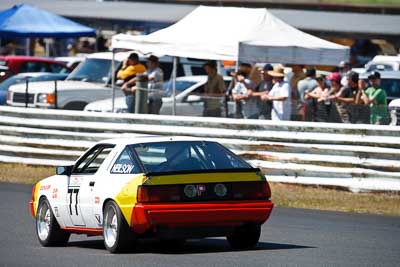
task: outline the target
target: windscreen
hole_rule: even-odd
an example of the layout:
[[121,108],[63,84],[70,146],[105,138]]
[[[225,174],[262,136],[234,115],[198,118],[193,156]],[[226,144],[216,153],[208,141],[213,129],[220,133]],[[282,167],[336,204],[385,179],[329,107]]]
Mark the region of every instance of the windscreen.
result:
[[[196,84],[196,82],[188,81],[176,81],[176,95],[177,95],[183,92],[183,91]],[[163,97],[172,97],[173,93],[173,85],[171,80],[167,82],[164,82],[163,85]]]
[[134,149],[147,172],[168,172],[191,171],[220,170],[239,169],[251,169],[252,167],[246,162],[218,143],[201,141],[176,141],[174,142],[161,142],[140,144],[130,146]]
[[[111,60],[105,59],[87,58],[86,60],[76,67],[72,73],[68,76],[67,80],[73,80],[90,82],[97,83],[104,83],[108,82],[111,76]],[[116,62],[116,67],[121,63]]]

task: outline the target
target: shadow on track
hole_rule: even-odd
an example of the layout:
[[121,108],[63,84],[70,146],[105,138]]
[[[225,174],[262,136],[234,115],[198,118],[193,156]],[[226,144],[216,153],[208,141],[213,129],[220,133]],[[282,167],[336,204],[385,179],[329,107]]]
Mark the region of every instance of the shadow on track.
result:
[[[231,248],[226,240],[222,239],[209,239],[188,240],[184,245],[174,246],[169,246],[166,243],[162,243],[156,240],[141,240],[128,251],[125,253],[132,254],[140,253],[141,254],[147,253],[166,254],[190,254],[213,253],[224,252],[241,251],[278,250],[301,249],[314,248],[316,247],[290,244],[259,242],[255,248],[240,250],[235,250]],[[74,241],[68,243],[68,247],[76,247],[84,249],[95,249],[107,251],[104,246],[103,240],[88,240],[86,241]]]

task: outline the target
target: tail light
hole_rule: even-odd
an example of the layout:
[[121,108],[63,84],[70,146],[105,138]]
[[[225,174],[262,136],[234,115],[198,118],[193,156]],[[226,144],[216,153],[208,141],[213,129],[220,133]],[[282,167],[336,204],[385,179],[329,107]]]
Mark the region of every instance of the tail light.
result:
[[181,194],[179,185],[173,185],[151,186],[145,186],[143,185],[138,187],[138,189],[137,198],[139,203],[146,203],[169,202],[175,202],[181,200]]
[[170,202],[209,201],[238,200],[266,200],[271,198],[271,191],[267,181],[256,181],[254,182],[239,182],[195,184],[163,185],[152,186],[144,185],[138,187],[137,197],[138,203],[153,203]]
[[267,181],[262,181],[264,182],[253,182],[233,183],[232,186],[232,195],[233,199],[270,199],[271,197],[271,191],[269,185]]

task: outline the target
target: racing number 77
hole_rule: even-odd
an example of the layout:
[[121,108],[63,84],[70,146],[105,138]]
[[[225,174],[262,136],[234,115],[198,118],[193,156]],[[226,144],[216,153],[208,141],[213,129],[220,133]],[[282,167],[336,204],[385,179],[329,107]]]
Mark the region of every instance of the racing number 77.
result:
[[69,207],[70,215],[73,215],[72,211],[73,199],[73,195],[75,195],[75,203],[74,208],[75,206],[75,212],[78,217],[78,198],[79,188],[70,188],[68,189],[69,201]]

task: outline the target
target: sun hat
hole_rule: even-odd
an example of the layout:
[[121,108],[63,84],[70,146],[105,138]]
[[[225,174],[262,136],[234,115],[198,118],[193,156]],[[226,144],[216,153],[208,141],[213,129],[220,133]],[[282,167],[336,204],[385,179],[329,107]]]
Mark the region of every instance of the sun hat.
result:
[[284,68],[280,66],[275,66],[272,71],[268,71],[268,74],[272,76],[273,77],[283,77],[285,76],[284,72]]

